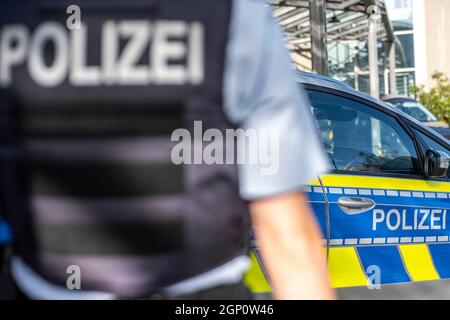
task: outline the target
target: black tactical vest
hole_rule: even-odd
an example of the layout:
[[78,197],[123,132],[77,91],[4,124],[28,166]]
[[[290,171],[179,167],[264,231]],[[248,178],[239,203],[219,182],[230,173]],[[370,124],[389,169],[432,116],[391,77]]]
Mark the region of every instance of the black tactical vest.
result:
[[[65,287],[73,264],[81,269],[81,289],[111,292],[121,297],[142,297],[166,286],[202,273],[246,253],[249,224],[246,205],[239,197],[235,165],[175,164],[170,155],[179,141],[170,141],[174,130],[185,127],[194,138],[194,121],[202,121],[202,129],[217,128],[222,132],[233,127],[224,117],[222,96],[225,53],[232,0],[77,1],[81,14],[81,25],[77,26],[73,8],[65,12],[72,1],[1,1],[0,8],[0,170],[2,206],[12,224],[17,254],[37,273],[52,283]],[[197,148],[192,143],[192,152],[198,155],[208,144],[197,140]]]

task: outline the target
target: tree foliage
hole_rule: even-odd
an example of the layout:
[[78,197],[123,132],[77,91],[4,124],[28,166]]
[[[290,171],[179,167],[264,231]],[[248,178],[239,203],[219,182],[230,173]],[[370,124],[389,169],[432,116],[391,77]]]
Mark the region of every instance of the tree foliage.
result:
[[424,85],[413,86],[412,91],[417,97],[420,102],[425,106],[437,117],[445,122],[450,123],[450,82],[448,77],[442,72],[437,71],[431,76],[435,83],[435,86],[427,90]]

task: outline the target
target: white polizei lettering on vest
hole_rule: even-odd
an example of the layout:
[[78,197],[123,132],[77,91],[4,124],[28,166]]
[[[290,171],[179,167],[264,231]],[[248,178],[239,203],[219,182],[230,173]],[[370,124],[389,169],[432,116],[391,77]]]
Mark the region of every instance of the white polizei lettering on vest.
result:
[[[69,49],[68,39],[65,28],[61,24],[52,22],[46,22],[37,27],[34,33],[29,49],[28,69],[31,77],[36,83],[44,87],[54,87],[60,85],[66,77],[69,65]],[[54,47],[54,57],[50,66],[47,66],[44,55],[44,48],[46,43],[52,43]]]
[[28,37],[29,37],[28,31],[26,27],[22,25],[9,25],[11,26],[6,26],[1,29],[0,38],[0,87],[6,87],[10,85],[12,81],[12,67],[24,62],[26,58],[27,52]]
[[69,81],[72,85],[95,86],[100,85],[101,79],[100,72],[100,68],[97,66],[87,66],[87,57],[88,53],[87,34],[88,30],[86,25],[82,23],[79,29],[75,29],[70,32],[70,41],[71,65],[72,69],[70,74]]
[[191,83],[195,85],[203,82],[204,78],[204,30],[203,25],[197,22],[192,22],[190,30],[190,35],[189,56],[188,64],[190,79]]
[[[118,70],[120,79],[119,83],[123,85],[144,85],[149,83],[149,73],[151,72],[147,66],[142,65],[138,66],[139,59],[142,57],[146,47],[149,43],[151,28],[149,22],[145,21],[124,21],[118,24],[117,30],[121,36],[129,39],[127,44],[122,53],[118,62]],[[159,46],[156,42],[154,45]]]
[[117,81],[117,76],[118,72],[116,66],[116,62],[119,50],[119,40],[117,36],[117,27],[115,22],[111,20],[104,22],[102,30],[102,58],[101,56],[102,64],[102,75],[103,83],[107,85],[114,85]]
[[181,85],[187,83],[187,74],[185,66],[174,64],[169,64],[169,60],[177,60],[185,58],[186,54],[186,47],[182,42],[178,41],[169,40],[169,38],[180,38],[186,35],[187,31],[186,23],[182,21],[157,21],[152,47],[153,69],[154,67],[155,80],[157,84],[176,84]]
[[[13,67],[26,63],[32,80],[43,87],[54,87],[62,84],[67,79],[70,84],[76,86],[121,85],[146,85],[151,84],[168,85],[201,84],[204,80],[204,61],[205,57],[204,28],[200,22],[166,21],[122,20],[117,22],[109,20],[102,25],[99,42],[100,52],[89,51],[89,27],[84,24],[68,33],[64,25],[56,22],[43,22],[30,35],[26,25],[9,25],[0,29],[0,86],[6,87],[12,84],[14,75]],[[88,65],[89,55],[99,55],[101,65]],[[47,44],[55,48],[52,61],[48,61],[45,55]],[[149,55],[148,65],[139,64],[148,48]],[[119,45],[120,38],[124,40],[123,49]]]

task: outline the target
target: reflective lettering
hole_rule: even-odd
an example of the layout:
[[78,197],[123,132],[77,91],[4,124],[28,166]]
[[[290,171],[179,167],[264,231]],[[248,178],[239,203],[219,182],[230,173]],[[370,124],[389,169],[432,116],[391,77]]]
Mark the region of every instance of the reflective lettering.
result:
[[[415,209],[409,215],[407,209],[403,209],[401,215],[399,209],[393,209],[387,210],[387,215],[383,209],[374,209],[372,216],[372,230],[374,231],[379,230],[380,226],[386,228],[391,231],[401,230],[405,231],[412,230],[446,230],[446,216],[447,210],[437,209],[426,209],[422,208],[420,209]],[[413,222],[413,224],[409,223]]]
[[[94,51],[89,46],[90,38],[88,25],[81,23],[79,27],[69,31],[64,24],[50,21],[41,24],[31,31],[24,25],[8,25],[0,29],[0,87],[10,86],[14,79],[14,67],[27,64],[30,79],[40,86],[47,87],[55,87],[67,81],[72,86],[133,85],[200,85],[204,80],[205,65],[204,40],[204,27],[202,23],[170,20],[149,21],[145,20],[107,20],[102,24],[98,41],[100,49]],[[88,65],[88,56],[98,55],[99,65]],[[54,54],[49,62],[45,49],[48,45],[52,45]],[[145,57],[147,51],[149,56]]]

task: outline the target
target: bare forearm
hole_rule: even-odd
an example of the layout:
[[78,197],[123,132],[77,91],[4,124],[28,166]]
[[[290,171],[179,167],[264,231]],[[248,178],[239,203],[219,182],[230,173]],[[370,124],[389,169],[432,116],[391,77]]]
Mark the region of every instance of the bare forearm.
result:
[[278,239],[273,239],[266,237],[266,241],[261,243],[261,250],[265,265],[270,275],[274,291],[275,298],[280,299],[329,299],[333,297],[329,288],[324,259],[320,246],[318,249],[317,240],[300,237],[292,237],[289,244],[283,242]]
[[[252,212],[258,212],[257,218],[267,215],[277,215],[272,226],[268,228],[262,225],[259,219],[255,218],[256,233],[259,243],[265,266],[271,278],[275,298],[282,299],[330,299],[335,297],[329,285],[324,256],[321,245],[321,235],[310,209],[302,195],[294,194],[289,197],[296,197],[285,201],[278,201],[274,207],[266,203],[261,206],[252,206]],[[301,215],[301,219],[297,219],[297,215]]]

